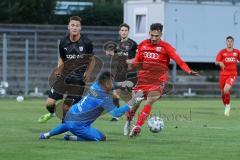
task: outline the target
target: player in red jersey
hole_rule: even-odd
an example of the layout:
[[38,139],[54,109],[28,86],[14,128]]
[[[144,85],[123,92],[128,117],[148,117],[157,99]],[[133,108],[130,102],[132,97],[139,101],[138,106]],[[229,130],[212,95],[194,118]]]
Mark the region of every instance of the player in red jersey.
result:
[[[162,32],[163,28],[163,25],[159,23],[155,23],[150,26],[150,38],[143,41],[139,44],[137,53],[133,62],[133,66],[139,70],[138,75],[138,81],[134,89],[135,92],[139,90],[143,90],[146,100],[146,102],[138,117],[137,121],[135,125],[131,131],[129,129],[130,123],[134,115],[136,110],[130,111],[128,119],[124,127],[124,134],[127,135],[127,129],[130,133],[129,132],[129,136],[134,136],[138,135],[141,131],[141,127],[145,122],[150,114],[153,103],[157,101],[164,93],[165,86],[168,80],[168,67],[171,59],[175,61],[180,67],[184,71],[189,74],[194,75],[198,75],[198,73],[191,70],[188,66],[180,57],[176,52],[174,48],[169,44],[161,39]],[[128,61],[130,63],[132,62]]]
[[216,58],[216,65],[219,65],[220,69],[220,79],[219,79],[221,94],[222,100],[225,107],[224,114],[225,116],[229,116],[230,110],[230,90],[234,83],[237,77],[237,64],[240,59],[240,51],[236,49],[233,48],[234,40],[234,38],[230,36],[229,35],[226,39],[226,43],[227,47],[219,52]]

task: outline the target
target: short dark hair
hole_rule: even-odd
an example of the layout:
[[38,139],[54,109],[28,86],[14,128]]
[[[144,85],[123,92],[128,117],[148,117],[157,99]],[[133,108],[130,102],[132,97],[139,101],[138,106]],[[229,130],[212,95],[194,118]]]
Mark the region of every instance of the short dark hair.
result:
[[130,26],[126,23],[121,23],[123,24],[119,25],[119,29],[120,31],[122,27],[126,27],[129,31],[130,30]]
[[227,38],[226,36],[226,40],[231,39],[234,41],[234,38],[232,36],[228,36]]
[[68,19],[68,23],[70,23],[70,21],[75,20],[75,21],[79,21],[81,24],[82,20],[81,17],[77,16],[72,16]]
[[101,73],[99,77],[98,76],[98,81],[100,84],[104,84],[106,81],[107,80],[111,80],[112,78],[112,76],[110,72],[106,71],[106,72]]
[[163,25],[160,23],[153,23],[152,25],[151,23],[150,29],[151,31],[156,30],[161,31],[161,33],[163,29]]

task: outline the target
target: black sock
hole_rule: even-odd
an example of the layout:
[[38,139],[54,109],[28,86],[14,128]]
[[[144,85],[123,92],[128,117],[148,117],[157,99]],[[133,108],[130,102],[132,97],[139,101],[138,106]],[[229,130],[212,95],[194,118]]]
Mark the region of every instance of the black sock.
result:
[[53,114],[55,111],[55,106],[57,105],[53,104],[51,105],[47,105],[46,108],[49,112],[49,113]]
[[113,98],[113,104],[117,107],[119,108],[120,107],[119,98]]

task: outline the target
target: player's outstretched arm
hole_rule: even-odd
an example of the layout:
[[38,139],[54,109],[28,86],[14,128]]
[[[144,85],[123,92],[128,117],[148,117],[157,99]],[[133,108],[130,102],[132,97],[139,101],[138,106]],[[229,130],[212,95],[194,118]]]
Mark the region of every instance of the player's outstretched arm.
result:
[[130,110],[132,107],[137,105],[138,104],[144,99],[143,96],[144,95],[142,91],[137,91],[139,92],[133,93],[131,100],[128,102],[129,103],[125,105],[120,107],[119,108],[115,107],[109,112],[113,117],[120,117],[128,111],[130,111]]
[[114,82],[114,89],[128,88],[132,88],[134,86],[133,82],[126,80],[125,81],[119,82]]

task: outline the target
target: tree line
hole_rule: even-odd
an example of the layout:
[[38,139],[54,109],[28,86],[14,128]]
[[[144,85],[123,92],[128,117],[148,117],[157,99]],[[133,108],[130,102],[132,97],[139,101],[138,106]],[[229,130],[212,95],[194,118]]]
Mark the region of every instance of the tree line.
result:
[[0,0],[0,23],[5,23],[28,24],[66,24],[69,17],[73,15],[77,15],[81,17],[84,25],[101,25],[110,26],[119,25],[123,20],[123,5],[121,4],[101,3],[97,3],[95,0],[93,7],[88,8],[82,11],[77,11],[68,15],[55,15],[54,12],[57,0],[17,0],[19,1],[13,0]]

